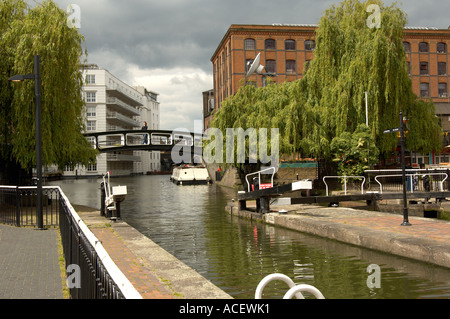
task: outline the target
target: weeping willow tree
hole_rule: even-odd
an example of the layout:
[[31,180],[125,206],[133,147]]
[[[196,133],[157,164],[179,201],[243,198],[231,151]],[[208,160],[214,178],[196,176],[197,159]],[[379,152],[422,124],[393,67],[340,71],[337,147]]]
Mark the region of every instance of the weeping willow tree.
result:
[[[294,150],[294,140],[290,140],[284,133],[293,122],[286,122],[287,110],[298,102],[290,97],[293,91],[291,83],[284,83],[280,85],[270,84],[262,88],[257,88],[251,85],[243,85],[234,96],[229,97],[223,102],[219,112],[215,114],[211,127],[219,129],[226,140],[222,144],[224,148],[222,158],[216,158],[216,162],[229,164],[237,168],[242,181],[247,173],[259,170],[262,164],[275,164],[271,161],[278,161],[279,153]],[[239,136],[229,133],[230,128],[238,128],[246,134],[244,143],[239,141]],[[271,156],[270,161],[263,161],[265,155]],[[278,132],[273,132],[271,128],[276,128]],[[231,152],[232,156],[227,155]]]
[[34,73],[33,56],[40,55],[41,97],[42,165],[56,164],[61,167],[68,163],[85,165],[95,160],[96,153],[81,133],[84,127],[82,89],[83,82],[80,67],[84,54],[82,46],[84,39],[75,28],[70,28],[67,23],[67,14],[51,1],[46,1],[31,10],[23,0],[1,0],[0,5],[0,71],[2,88],[0,98],[1,125],[0,132],[3,170],[15,165],[27,170],[36,165],[35,152],[35,110],[34,81],[26,81],[19,83],[9,83],[8,78],[15,74],[25,74]]
[[[334,138],[338,138],[345,132],[354,133],[359,124],[365,123],[366,112],[365,107],[365,92],[368,92],[368,124],[372,138],[381,153],[389,152],[396,146],[398,138],[391,134],[383,134],[384,130],[399,127],[399,114],[401,110],[410,121],[407,146],[423,153],[441,148],[440,139],[436,138],[440,131],[433,104],[420,101],[412,90],[412,85],[407,71],[406,56],[402,41],[404,28],[407,21],[406,14],[394,5],[386,6],[380,1],[369,1],[362,3],[356,0],[345,0],[338,6],[332,6],[321,19],[316,34],[317,45],[314,58],[304,79],[306,88],[303,92],[314,119],[308,123],[311,134],[306,137],[305,144],[310,151],[319,156],[332,157],[330,146]],[[367,23],[371,13],[369,5],[373,4],[379,8],[380,18],[378,27],[369,27]]]
[[[408,120],[407,147],[418,152],[425,153],[441,148],[440,130],[433,103],[419,100],[412,90],[412,85],[407,70],[406,55],[403,45],[403,31],[406,24],[406,14],[394,5],[386,6],[380,1],[372,0],[362,3],[357,0],[346,0],[324,12],[316,32],[316,46],[313,59],[303,79],[293,82],[259,88],[244,86],[233,96],[228,98],[215,115],[212,126],[224,130],[231,127],[255,128],[266,127],[278,127],[280,136],[280,152],[287,154],[299,153],[324,159],[338,168],[341,174],[360,173],[379,160],[378,155],[390,154],[399,141],[395,134],[383,134],[384,130],[399,127],[401,110]],[[374,5],[379,11],[379,27],[371,27],[368,23],[371,14],[370,5]],[[365,91],[368,97],[368,111],[366,107]],[[366,125],[366,113],[369,119]]]

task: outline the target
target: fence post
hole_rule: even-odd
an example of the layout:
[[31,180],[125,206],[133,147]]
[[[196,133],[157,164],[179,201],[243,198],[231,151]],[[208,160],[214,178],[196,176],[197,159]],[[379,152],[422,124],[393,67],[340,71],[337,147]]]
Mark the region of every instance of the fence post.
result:
[[105,216],[106,215],[105,212],[105,186],[106,186],[104,182],[101,182],[101,188],[100,186],[101,196],[101,205],[100,214],[101,216]]
[[16,226],[19,227],[20,227],[20,203],[19,188],[20,187],[16,186]]

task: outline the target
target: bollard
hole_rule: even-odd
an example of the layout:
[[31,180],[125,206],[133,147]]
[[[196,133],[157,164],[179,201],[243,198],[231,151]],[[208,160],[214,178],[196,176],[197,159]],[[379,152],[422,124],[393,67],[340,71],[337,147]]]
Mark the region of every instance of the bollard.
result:
[[100,215],[102,216],[106,216],[105,211],[106,210],[105,203],[105,186],[104,182],[102,182],[100,187],[101,193],[101,204]]
[[261,197],[260,200],[260,213],[265,214],[270,212],[269,204],[270,198],[268,197]]
[[111,218],[115,220],[120,219],[120,202],[118,201],[119,202],[115,202],[115,207],[116,209],[112,211]]

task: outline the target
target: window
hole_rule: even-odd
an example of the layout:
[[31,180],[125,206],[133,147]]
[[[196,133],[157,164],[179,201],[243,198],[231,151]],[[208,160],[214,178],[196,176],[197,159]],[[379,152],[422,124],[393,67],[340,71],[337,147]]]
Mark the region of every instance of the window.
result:
[[411,74],[411,63],[409,62],[407,62],[407,71],[410,76]]
[[438,86],[438,93],[439,97],[447,97],[447,83],[439,83]]
[[446,62],[438,62],[438,75],[446,75],[447,73],[447,71]]
[[286,73],[295,73],[296,69],[296,61],[294,60],[286,60]]
[[86,77],[86,83],[89,84],[95,84],[95,75],[89,74],[87,74]]
[[290,39],[285,41],[285,50],[296,50],[296,44],[295,40],[292,40]]
[[276,41],[273,39],[266,39],[265,42],[265,49],[268,50],[275,50],[276,48]]
[[405,41],[404,43],[403,41],[403,45],[406,53],[412,52],[411,51],[411,47],[410,43]]
[[305,43],[305,50],[309,51],[313,51],[315,48],[315,41],[313,40],[306,40]]
[[247,50],[254,50],[256,49],[255,40],[250,38],[249,39],[245,39],[244,42],[244,49]]
[[420,74],[423,75],[427,75],[428,73],[428,63],[426,62],[420,62]]
[[88,142],[89,142],[94,149],[96,142],[96,138],[94,137],[87,137]]
[[420,86],[420,96],[423,97],[428,97],[429,95],[429,84],[427,83],[421,83]]
[[422,43],[419,43],[419,52],[429,52],[429,50],[428,43],[424,42],[420,42]]
[[87,121],[86,130],[89,131],[95,131],[96,129],[96,121]]
[[86,92],[86,102],[96,102],[96,92]]
[[98,171],[97,170],[97,164],[95,163],[89,163],[87,169],[87,171],[92,172]]
[[446,43],[441,42],[437,44],[437,53],[446,53]]
[[95,117],[96,115],[96,107],[94,106],[88,106],[87,109],[87,116],[90,117]]
[[275,74],[276,72],[276,61],[274,60],[266,60],[266,63],[265,68],[267,73],[270,73]]

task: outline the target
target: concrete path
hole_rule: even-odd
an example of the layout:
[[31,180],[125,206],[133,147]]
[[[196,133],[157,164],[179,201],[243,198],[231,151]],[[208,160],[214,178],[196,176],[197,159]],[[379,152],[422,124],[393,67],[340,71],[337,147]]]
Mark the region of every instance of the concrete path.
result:
[[59,262],[58,244],[59,242],[59,229],[53,229],[39,230],[32,228],[21,228],[10,226],[0,224],[0,299],[63,299],[63,282]]

